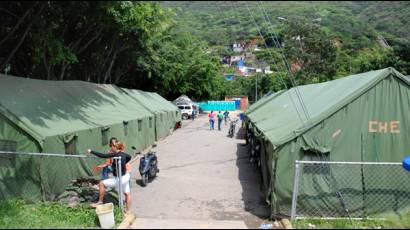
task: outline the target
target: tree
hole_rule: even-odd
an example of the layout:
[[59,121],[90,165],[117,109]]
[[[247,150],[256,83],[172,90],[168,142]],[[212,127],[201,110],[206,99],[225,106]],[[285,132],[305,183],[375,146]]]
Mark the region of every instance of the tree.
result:
[[[169,98],[175,98],[183,94],[189,95],[197,100],[214,98],[219,97],[220,91],[218,79],[220,66],[219,63],[219,58],[212,56],[206,53],[206,44],[190,34],[181,32],[176,32],[175,27],[173,27],[159,39],[153,43],[153,49],[146,53],[145,57],[140,57],[138,61],[138,65],[141,70],[149,73],[144,82],[145,86],[150,85],[152,90],[154,90]],[[133,87],[141,87],[138,82],[134,82]]]
[[301,84],[326,81],[334,78],[337,70],[336,62],[337,50],[330,38],[324,31],[322,31],[318,25],[306,22],[302,19],[295,19],[286,21],[286,27],[284,31],[285,51],[287,57],[291,63],[293,72],[297,78],[299,84]]
[[171,11],[162,9],[158,2],[128,1],[114,2],[60,2],[51,1],[47,2],[0,2],[0,9],[9,13],[0,15],[2,22],[0,29],[0,47],[3,51],[0,55],[0,70],[3,71],[6,66],[10,66],[11,74],[27,76],[52,80],[64,80],[68,79],[85,80],[101,83],[120,83],[124,77],[128,77],[136,66],[136,58],[152,47],[152,43],[173,23]]

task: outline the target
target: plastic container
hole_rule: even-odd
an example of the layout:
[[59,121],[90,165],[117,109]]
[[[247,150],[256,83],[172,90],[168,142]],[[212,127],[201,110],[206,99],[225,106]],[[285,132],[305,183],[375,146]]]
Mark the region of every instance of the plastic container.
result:
[[109,229],[114,227],[115,226],[114,211],[114,207],[113,203],[109,203],[105,204],[97,206],[96,211],[96,212],[98,216],[101,228],[105,229]]
[[403,159],[402,164],[403,164],[403,168],[408,171],[410,171],[410,157],[407,157]]

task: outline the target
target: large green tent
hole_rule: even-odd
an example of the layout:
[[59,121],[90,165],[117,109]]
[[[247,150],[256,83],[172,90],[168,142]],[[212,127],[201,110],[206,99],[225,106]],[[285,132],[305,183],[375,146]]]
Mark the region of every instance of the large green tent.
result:
[[177,122],[181,121],[181,113],[178,107],[171,102],[162,97],[158,94],[156,93],[152,93],[154,99],[155,99],[164,106],[170,115],[170,119],[172,119],[174,123]]
[[140,91],[142,90],[122,89],[131,97],[155,115],[155,126],[156,140],[166,137],[170,132],[170,131],[174,129],[177,122],[181,120],[180,112],[178,108],[171,103],[164,99],[159,95],[155,93]]
[[[261,155],[262,163],[262,185],[266,200],[271,206],[273,214],[290,214],[296,160],[339,161],[361,162],[400,162],[410,150],[410,135],[407,131],[410,127],[410,88],[409,83],[402,74],[391,68],[354,75],[323,83],[300,86],[266,97],[264,101],[252,106],[246,114],[246,124],[255,132],[262,144],[262,151]],[[386,172],[379,170],[359,170],[349,171],[351,180],[347,183],[338,185],[338,191],[344,191],[346,199],[356,199],[358,194],[365,194],[365,186],[378,185],[377,189],[371,189],[367,188],[366,195],[353,202],[348,202],[347,208],[353,212],[361,212],[376,209],[378,202],[369,204],[368,199],[378,197],[382,199],[391,196],[392,192],[406,194],[410,190],[409,183],[400,179],[394,182],[385,180],[389,184],[385,186],[373,178],[381,178]],[[310,189],[304,193],[312,196],[300,201],[299,205],[317,210],[324,210],[330,207],[341,207],[340,200],[335,197],[333,185],[323,181],[324,175],[312,173],[304,173],[305,181],[304,188]],[[397,209],[410,205],[408,198],[400,197],[400,202],[396,205]],[[334,170],[331,180],[338,181],[338,172]],[[384,207],[377,207],[379,211]]]
[[[126,144],[126,151],[132,155],[134,146],[139,152],[155,142],[155,129],[153,123],[155,116],[149,109],[136,101],[122,89],[113,85],[102,85],[79,81],[46,81],[0,75],[0,151],[5,151],[31,153],[50,153],[66,155],[84,155],[88,148],[104,152],[108,150],[108,142],[110,137],[115,136]],[[53,199],[64,190],[71,180],[78,177],[94,175],[90,167],[102,160],[93,160],[81,158],[42,157],[30,156],[19,156],[4,153],[0,155],[0,200],[16,197],[20,197],[28,200]],[[152,99],[152,104],[157,103]]]

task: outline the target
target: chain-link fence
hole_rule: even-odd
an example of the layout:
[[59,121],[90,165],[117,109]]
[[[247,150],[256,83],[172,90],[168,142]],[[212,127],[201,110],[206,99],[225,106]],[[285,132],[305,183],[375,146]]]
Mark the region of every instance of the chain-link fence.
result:
[[403,169],[401,163],[382,163],[360,162],[346,162],[296,161],[296,164],[291,214],[293,219],[313,218],[330,219],[338,218],[359,219],[383,218],[387,216],[407,214],[410,210],[410,172]]
[[[99,158],[92,156],[69,155],[61,154],[28,153],[0,152],[0,201],[16,198],[23,199],[29,202],[46,201],[72,200],[78,202],[95,202],[98,198],[98,184],[101,179],[101,171],[94,171],[95,166],[105,163],[106,159]],[[112,201],[119,201],[120,208],[123,209],[123,195],[119,196],[122,192],[122,188],[117,182],[116,197],[113,197]],[[114,162],[121,164],[120,160]],[[119,177],[117,181],[122,181]]]

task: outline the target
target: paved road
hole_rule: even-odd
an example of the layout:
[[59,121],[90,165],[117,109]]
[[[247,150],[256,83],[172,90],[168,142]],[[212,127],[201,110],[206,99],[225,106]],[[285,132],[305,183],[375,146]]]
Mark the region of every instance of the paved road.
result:
[[247,147],[243,146],[244,140],[227,137],[228,127],[224,125],[222,131],[214,130],[210,132],[206,115],[202,116],[194,121],[183,121],[183,128],[176,131],[164,140],[158,143],[156,150],[158,155],[160,172],[158,176],[154,181],[144,188],[134,182],[141,179],[137,171],[139,163],[134,163],[133,185],[132,189],[134,208],[137,219],[131,228],[257,228],[262,221],[267,218],[269,211],[262,201],[262,197],[259,191],[259,175],[254,172],[247,158]]

